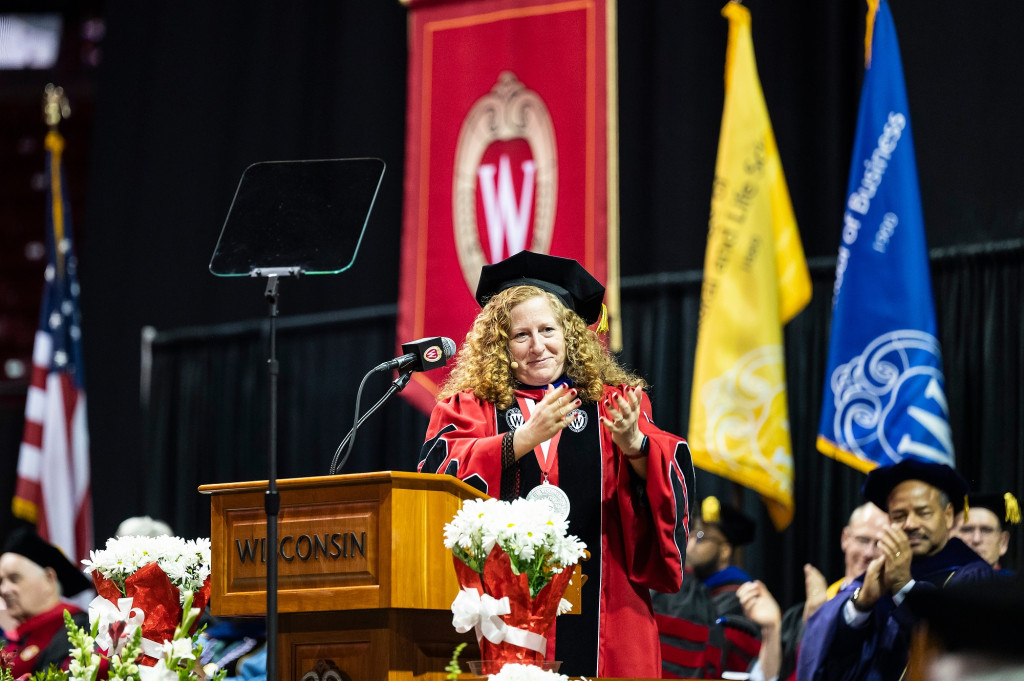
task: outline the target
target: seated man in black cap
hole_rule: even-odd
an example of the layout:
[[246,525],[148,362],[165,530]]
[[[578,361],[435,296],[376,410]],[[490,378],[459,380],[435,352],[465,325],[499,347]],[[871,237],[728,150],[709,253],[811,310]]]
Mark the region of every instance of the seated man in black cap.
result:
[[1012,572],[1003,568],[999,561],[1008,551],[1010,536],[1010,526],[1019,524],[1021,520],[1019,504],[1012,493],[1001,493],[969,494],[968,505],[957,517],[953,533],[973,549],[1002,576],[1009,576]]
[[709,590],[719,616],[742,614],[743,610],[735,593],[739,586],[753,578],[733,563],[736,557],[736,549],[753,541],[755,534],[755,522],[732,505],[722,504],[713,496],[709,496],[701,503],[701,517],[695,523],[687,552],[686,565]]
[[74,595],[90,587],[89,580],[55,547],[38,537],[31,528],[21,528],[12,533],[5,543],[0,560],[0,593],[7,607],[7,612],[18,625],[14,630],[5,632],[3,652],[9,661],[13,677],[44,671],[51,665],[66,669],[69,659],[69,643],[63,616],[65,609],[70,612],[78,626],[88,625],[88,615],[75,605],[62,601],[62,597]]
[[740,586],[753,578],[734,564],[737,548],[754,540],[755,522],[735,508],[709,495],[700,505],[700,516],[694,519],[686,552],[686,576],[679,592],[669,594],[652,592],[652,598],[658,624],[664,672],[672,677],[707,678],[720,677],[723,671],[745,671],[759,651],[759,628],[746,618],[736,593]]
[[[951,535],[955,515],[962,507],[968,488],[966,481],[950,466],[911,459],[906,459],[895,465],[876,469],[869,474],[864,487],[864,496],[889,514],[890,526],[884,529],[879,538],[880,555],[871,561],[858,586],[849,598],[836,598],[823,605],[810,621],[798,664],[798,679],[899,679],[906,668],[915,616],[903,602],[909,593],[985,579],[992,576],[991,567],[960,540]],[[823,640],[808,644],[812,635]]]

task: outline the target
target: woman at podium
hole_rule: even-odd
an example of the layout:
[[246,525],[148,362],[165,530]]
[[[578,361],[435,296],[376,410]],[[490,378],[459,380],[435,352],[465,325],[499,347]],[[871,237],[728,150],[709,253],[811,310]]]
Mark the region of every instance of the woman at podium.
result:
[[661,673],[659,645],[648,589],[675,593],[681,586],[694,469],[685,439],[656,428],[642,379],[624,370],[603,346],[594,328],[604,317],[604,287],[575,260],[524,251],[482,270],[476,297],[482,308],[468,333],[432,413],[418,470],[453,475],[491,496],[509,500],[520,496],[546,499],[569,518],[569,531],[585,542],[592,557],[581,565],[587,579],[582,589],[582,614],[559,617],[548,645],[548,658],[563,661],[560,673],[576,676],[659,678]]

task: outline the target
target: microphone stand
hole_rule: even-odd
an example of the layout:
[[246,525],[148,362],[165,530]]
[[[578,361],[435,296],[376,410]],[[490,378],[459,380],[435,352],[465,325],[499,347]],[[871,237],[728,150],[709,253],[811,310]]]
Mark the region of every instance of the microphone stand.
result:
[[267,645],[266,672],[269,680],[277,677],[277,638],[278,620],[277,616],[278,554],[278,517],[280,506],[280,499],[277,489],[277,409],[279,366],[276,354],[276,326],[279,280],[278,274],[269,274],[265,294],[268,303],[270,353],[268,368],[270,385],[268,467],[268,486],[265,498],[265,512],[267,520],[267,542],[269,549],[267,556],[267,573],[266,596],[267,608],[266,623]]
[[[389,399],[397,392],[401,392],[408,383],[414,370],[410,368],[402,372],[391,384],[390,388],[362,417],[358,417],[359,404],[363,387],[367,378],[378,370],[372,370],[364,376],[357,391],[356,406],[356,412],[357,418],[354,424],[337,449],[329,469],[329,474],[334,475],[343,467],[354,448],[355,437],[358,429],[367,418],[374,413]],[[338,457],[348,443],[348,449],[343,458],[338,463]]]

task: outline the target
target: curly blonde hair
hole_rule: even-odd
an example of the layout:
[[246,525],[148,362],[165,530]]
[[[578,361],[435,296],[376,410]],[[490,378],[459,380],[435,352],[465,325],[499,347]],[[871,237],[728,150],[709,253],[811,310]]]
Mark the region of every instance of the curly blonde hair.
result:
[[565,373],[573,381],[581,399],[586,402],[595,402],[602,398],[604,385],[647,386],[644,380],[622,368],[581,317],[563,304],[557,296],[535,286],[520,285],[508,288],[492,296],[476,318],[458,353],[454,367],[439,392],[438,399],[444,399],[468,389],[478,398],[491,402],[499,409],[508,409],[513,403],[517,382],[511,369],[509,349],[512,310],[519,304],[536,297],[545,297],[564,334],[566,360]]

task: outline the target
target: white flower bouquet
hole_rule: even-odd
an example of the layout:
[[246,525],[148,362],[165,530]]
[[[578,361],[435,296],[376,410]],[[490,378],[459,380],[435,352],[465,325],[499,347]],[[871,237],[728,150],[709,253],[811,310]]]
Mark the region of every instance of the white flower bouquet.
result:
[[[124,537],[108,539],[105,549],[91,552],[89,560],[83,561],[87,572],[91,573],[98,596],[90,605],[90,620],[100,622],[98,643],[103,652],[113,655],[141,625],[141,666],[151,666],[168,653],[163,649],[166,642],[182,638],[175,630],[188,614],[184,609],[186,602],[200,612],[208,602],[210,589],[210,540],[205,538],[187,540],[177,537]],[[192,636],[195,632],[196,622],[193,616],[185,635]]]
[[453,551],[454,556],[477,573],[483,574],[486,561],[496,546],[507,554],[513,571],[516,575],[525,574],[529,581],[531,597],[535,597],[551,580],[565,568],[574,566],[585,554],[585,545],[576,537],[568,534],[568,522],[554,515],[546,502],[517,499],[511,502],[504,502],[494,499],[471,499],[466,501],[451,522],[445,526],[445,546]]
[[123,595],[127,595],[126,581],[142,568],[155,562],[179,591],[179,600],[183,604],[186,592],[196,593],[205,585],[210,573],[211,553],[210,540],[206,538],[187,540],[174,536],[148,537],[142,535],[107,539],[105,549],[92,551],[89,560],[82,561],[87,573],[98,573],[115,585]]
[[456,572],[462,589],[452,604],[453,624],[460,633],[474,629],[480,645],[485,673],[493,673],[509,662],[538,662],[544,659],[547,635],[562,604],[562,596],[572,576],[572,567],[586,554],[585,546],[577,537],[569,535],[567,522],[554,515],[546,502],[520,499],[510,502],[474,499],[465,501],[461,509],[445,528],[445,546],[452,550]]
[[489,676],[489,681],[568,681],[569,677],[550,670],[545,670],[540,667],[534,665],[514,663],[504,664],[498,673]]

